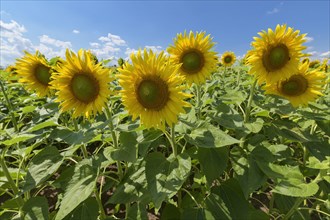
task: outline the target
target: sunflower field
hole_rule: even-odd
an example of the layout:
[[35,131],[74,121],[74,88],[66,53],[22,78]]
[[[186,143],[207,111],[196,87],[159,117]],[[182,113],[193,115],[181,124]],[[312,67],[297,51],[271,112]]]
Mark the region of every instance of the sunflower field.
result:
[[328,60],[321,61],[311,60],[304,51],[305,34],[284,25],[277,25],[275,29],[260,32],[251,44],[251,48],[243,59],[238,59],[231,50],[219,55],[215,52],[212,37],[204,32],[185,32],[177,34],[167,51],[156,53],[151,50],[141,49],[127,60],[119,59],[117,65],[110,66],[107,60],[100,60],[86,48],[75,52],[67,50],[63,57],[46,58],[38,51],[33,54],[27,52],[12,65],[0,72],[0,219],[101,220],[111,219],[190,220],[252,219],[330,219],[330,98]]

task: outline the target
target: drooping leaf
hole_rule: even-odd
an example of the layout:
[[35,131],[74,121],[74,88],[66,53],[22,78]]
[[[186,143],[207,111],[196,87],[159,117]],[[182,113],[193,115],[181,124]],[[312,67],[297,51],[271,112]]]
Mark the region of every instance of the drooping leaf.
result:
[[240,141],[232,137],[221,130],[211,125],[207,125],[209,126],[202,127],[195,129],[191,132],[191,134],[185,136],[188,142],[198,147],[209,148],[215,148],[227,146],[234,144],[240,143]]
[[52,174],[56,172],[62,163],[62,162],[64,158],[59,152],[56,147],[52,146],[50,146],[45,148],[41,151],[35,156],[33,158],[29,164],[25,184],[23,188],[23,191],[27,191],[32,189],[41,183],[47,180]]
[[68,183],[66,187],[64,195],[60,205],[59,210],[56,216],[55,220],[59,220],[65,217],[90,196],[94,189],[96,182],[96,172],[94,168],[88,164],[82,164],[84,165],[77,164],[72,177]]
[[188,176],[191,168],[191,160],[189,156],[185,153],[181,154],[176,157],[172,156],[166,159],[160,152],[156,152],[148,155],[146,159],[146,175],[148,184],[147,188],[150,193],[152,201],[154,202],[156,208],[160,208],[163,201],[175,195],[182,185]]
[[93,220],[98,218],[99,213],[99,209],[98,204],[95,198],[91,197],[90,197],[84,201],[75,209],[62,220]]
[[212,184],[213,180],[221,176],[221,175],[226,168],[227,167],[228,157],[228,148],[224,147],[220,148],[198,148],[198,152],[197,156],[201,166],[203,173],[204,173],[209,184]]
[[141,204],[143,203],[137,202],[139,203],[134,203],[133,205],[129,207],[126,220],[147,220],[148,218],[147,212],[146,209],[146,205]]
[[44,197],[36,196],[38,197],[32,197],[26,202],[25,203],[22,209],[22,210],[24,214],[24,220],[37,220],[42,219],[47,220],[49,219],[48,214],[48,203],[46,198]]

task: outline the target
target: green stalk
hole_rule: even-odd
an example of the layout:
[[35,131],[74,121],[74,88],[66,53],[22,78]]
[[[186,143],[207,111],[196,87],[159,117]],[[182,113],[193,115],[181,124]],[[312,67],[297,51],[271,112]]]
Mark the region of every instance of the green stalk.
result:
[[283,220],[288,220],[292,215],[298,208],[301,203],[303,202],[304,198],[297,198],[296,202],[294,204],[287,214],[284,216]]
[[[80,148],[81,148],[83,155],[83,156],[85,159],[88,158],[88,153],[86,147],[86,145],[85,144],[81,144]],[[76,132],[79,131],[78,123],[77,122],[76,118],[72,118],[72,119],[74,126]]]
[[197,119],[200,119],[201,117],[201,105],[202,107],[201,98],[201,85],[196,85],[196,98],[197,96],[196,105],[197,115]]
[[172,124],[171,129],[171,144],[174,156],[177,157],[177,147],[175,139],[175,124]]
[[[19,192],[19,191],[9,172],[9,171],[5,162],[5,158],[4,155],[5,149],[1,155],[0,160],[0,164],[5,175],[10,186],[11,186],[12,190],[13,191],[15,196],[17,196]],[[19,196],[18,203],[19,207],[22,207],[24,202],[23,203],[23,199]]]
[[96,189],[94,189],[94,191],[95,197],[99,207],[100,215],[100,220],[102,220],[106,219],[106,215],[104,210],[100,196]]
[[[118,143],[116,134],[114,130],[114,127],[112,119],[112,113],[109,108],[108,105],[105,109],[105,113],[107,118],[109,121],[109,125],[111,132],[112,138],[113,140],[114,148],[118,149]],[[124,177],[122,166],[120,161],[116,161],[118,172],[118,173],[120,180]]]
[[2,92],[3,93],[7,103],[9,111],[10,111],[11,116],[13,125],[14,125],[15,132],[19,131],[18,130],[18,127],[16,119],[14,113],[12,104],[9,99],[7,95],[1,80],[0,81],[0,85]]
[[257,83],[257,79],[255,79],[252,85],[251,85],[249,97],[248,102],[246,108],[244,120],[245,123],[249,122],[250,113],[251,109],[251,106],[252,102],[255,89]]

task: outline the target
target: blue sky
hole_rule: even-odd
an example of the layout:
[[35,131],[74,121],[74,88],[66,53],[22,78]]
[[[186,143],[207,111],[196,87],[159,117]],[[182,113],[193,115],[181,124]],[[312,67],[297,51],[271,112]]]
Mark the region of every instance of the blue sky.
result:
[[274,29],[277,24],[285,24],[299,30],[303,33],[308,33],[307,52],[311,53],[314,58],[324,58],[329,57],[329,1],[15,1],[1,0],[1,56],[0,65],[5,66],[14,62],[16,58],[23,55],[23,49],[32,52],[38,49],[49,58],[56,56],[63,56],[66,48],[76,51],[81,48],[90,49],[101,59],[113,58],[114,60],[119,57],[127,58],[129,54],[140,48],[148,47],[154,50],[165,50],[168,45],[172,44],[176,34],[185,31],[205,31],[212,36],[216,43],[215,50],[220,54],[229,50],[241,57],[250,49],[250,43],[259,31],[269,28]]

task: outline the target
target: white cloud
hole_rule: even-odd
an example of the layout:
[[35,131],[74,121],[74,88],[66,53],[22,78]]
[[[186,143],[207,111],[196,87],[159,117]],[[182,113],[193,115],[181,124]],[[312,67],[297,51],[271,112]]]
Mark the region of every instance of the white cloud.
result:
[[306,43],[308,43],[314,40],[314,38],[312,37],[307,37],[309,36],[305,37],[306,41]]
[[318,52],[316,51],[311,51],[307,53],[310,54],[312,56],[314,56],[318,54]]
[[107,36],[102,36],[98,39],[102,42],[106,42],[109,44],[107,45],[116,46],[125,46],[127,45],[125,41],[126,40],[121,39],[121,37],[117,35],[114,35],[110,33],[109,32]]
[[278,8],[274,8],[270,11],[267,11],[268,16],[269,15],[274,14],[279,12],[279,9]]
[[74,29],[72,32],[72,33],[77,34],[81,33],[80,32],[79,30]]
[[0,49],[1,53],[0,66],[6,66],[14,63],[16,59],[24,55],[23,51],[27,51],[34,54],[37,49],[48,58],[59,56],[64,57],[66,48],[72,48],[71,42],[58,40],[45,35],[39,36],[39,44],[33,44],[30,39],[26,38],[23,33],[27,32],[26,28],[22,25],[18,24],[16,21],[12,20],[10,22],[6,23],[0,20],[1,34],[0,32],[1,39],[0,37],[1,42]]
[[330,58],[330,51],[326,51],[328,52],[321,53],[320,56],[322,57],[326,57]]

